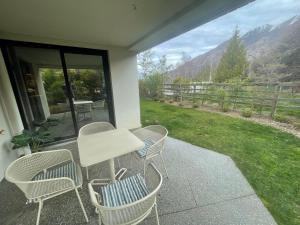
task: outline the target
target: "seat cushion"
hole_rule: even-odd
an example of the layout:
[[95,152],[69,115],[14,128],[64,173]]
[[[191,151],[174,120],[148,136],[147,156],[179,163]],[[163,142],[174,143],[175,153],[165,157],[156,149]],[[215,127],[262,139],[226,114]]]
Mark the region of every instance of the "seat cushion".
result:
[[149,139],[146,139],[142,142],[144,142],[145,146],[141,149],[137,151],[137,154],[140,155],[138,156],[142,158],[146,156],[148,148],[154,144],[155,142],[153,140]]
[[147,188],[145,182],[144,178],[139,174],[137,174],[137,175],[126,178],[122,180],[117,181],[106,186],[100,188],[100,194],[102,198],[102,202],[103,206],[110,207],[115,207],[120,206],[131,203],[143,198],[144,197],[149,193]]
[[42,171],[35,176],[34,176],[32,180],[34,181],[48,179],[64,177],[68,177],[74,180],[76,186],[80,185],[80,180],[77,174],[77,170],[78,168],[75,162],[71,161],[55,166],[47,169],[46,171]]

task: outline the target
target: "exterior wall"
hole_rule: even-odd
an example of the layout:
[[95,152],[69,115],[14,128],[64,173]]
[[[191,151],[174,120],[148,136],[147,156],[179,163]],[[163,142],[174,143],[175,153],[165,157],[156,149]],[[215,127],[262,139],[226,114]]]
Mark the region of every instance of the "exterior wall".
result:
[[0,128],[5,130],[3,135],[0,135],[0,181],[4,177],[4,173],[6,168],[13,160],[17,158],[17,154],[10,149],[10,141],[13,135],[18,133],[23,130],[23,127],[16,103],[7,72],[1,52],[0,53]]
[[115,109],[116,125],[118,128],[122,127],[131,129],[132,128],[136,128],[141,126],[140,119],[140,108],[139,95],[138,80],[137,63],[136,54],[133,53],[126,50],[110,50],[109,53],[111,72],[113,90],[114,104]]
[[[130,129],[140,127],[140,108],[138,82],[137,62],[136,53],[129,51],[125,48],[121,48],[100,46],[96,46],[88,44],[76,43],[61,41],[50,41],[21,38],[13,38],[3,37],[1,38],[13,39],[23,41],[29,41],[43,43],[89,48],[102,49],[108,50],[109,56],[112,85],[113,96],[115,113],[116,125],[119,129],[121,127]],[[5,129],[5,135],[0,135],[0,181],[3,177],[5,168],[16,158],[16,153],[9,150],[9,145],[11,137],[24,129],[13,92],[9,79],[2,54],[0,51],[0,101],[2,98],[2,104],[0,104],[0,129]]]

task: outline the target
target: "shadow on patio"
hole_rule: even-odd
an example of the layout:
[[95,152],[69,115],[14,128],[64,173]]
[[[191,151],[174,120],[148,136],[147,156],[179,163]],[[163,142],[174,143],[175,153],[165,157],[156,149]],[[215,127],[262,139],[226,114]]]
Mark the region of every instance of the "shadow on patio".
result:
[[[230,158],[224,155],[189,144],[185,142],[170,138],[166,139],[166,150],[164,154],[169,174],[169,179],[165,178],[162,187],[158,196],[158,207],[160,218],[160,224],[165,225],[201,224],[236,225],[240,224],[247,225],[268,225],[276,223],[241,173]],[[0,194],[1,198],[0,211],[0,224],[11,225],[28,225],[35,224],[37,210],[38,204],[25,205],[26,199],[15,185],[3,180],[0,184]],[[73,225],[86,224],[74,191],[46,201],[42,212],[40,225],[52,225],[56,224],[65,225]],[[97,225],[97,217],[90,202],[87,189],[87,182],[84,177],[83,189],[79,191],[90,220],[89,224]],[[121,166],[128,168],[128,174],[133,174],[138,171],[142,173],[142,162],[140,162],[131,155],[127,155],[120,158]],[[107,177],[108,171],[106,162],[90,168],[90,178]],[[78,152],[76,142],[54,147],[55,149],[66,148],[72,150],[73,155],[75,160],[78,161]],[[141,224],[149,225],[155,223],[152,213],[149,218]],[[156,165],[162,172],[161,163],[157,161]],[[84,170],[82,175],[85,176]]]

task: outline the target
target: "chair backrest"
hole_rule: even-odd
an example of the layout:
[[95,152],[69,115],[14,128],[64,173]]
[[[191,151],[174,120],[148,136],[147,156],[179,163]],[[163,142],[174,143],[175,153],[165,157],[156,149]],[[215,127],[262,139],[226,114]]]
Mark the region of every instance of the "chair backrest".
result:
[[90,123],[80,128],[79,132],[79,136],[86,135],[88,135],[100,132],[111,130],[112,130],[116,128],[110,123],[106,122],[92,122],[94,123]]
[[75,105],[75,109],[77,113],[84,113],[91,112],[92,108],[91,110],[91,104],[77,104],[79,105]]
[[[27,155],[20,158],[12,162],[8,167],[5,172],[5,177],[9,182],[13,183],[20,188],[28,199],[32,199],[38,197],[42,195],[49,194],[56,191],[56,189],[49,188],[45,186],[51,186],[51,179],[48,180],[32,181],[33,177],[39,173],[49,168],[70,160],[74,161],[72,155],[70,151],[65,149],[56,150],[44,152],[40,152]],[[53,179],[52,186],[56,186],[55,188],[61,185],[65,187],[72,185],[72,181],[69,182],[69,179],[65,180],[62,179],[58,180]],[[35,189],[35,192],[32,191]]]
[[99,101],[95,101],[93,104],[93,108],[98,108],[96,109],[100,108],[104,108],[105,100],[97,100]]
[[165,140],[168,134],[168,130],[164,127],[160,125],[150,125],[143,128],[138,129],[132,132],[138,137],[138,138],[144,141],[151,141],[152,143],[148,149],[146,155],[146,157],[150,157],[159,153],[164,149],[164,146]]
[[89,191],[91,198],[92,203],[96,208],[101,217],[103,223],[108,225],[131,224],[136,224],[146,218],[151,212],[152,208],[156,202],[156,197],[159,190],[162,184],[163,177],[160,173],[152,163],[147,165],[147,170],[145,178],[147,189],[148,187],[149,194],[143,198],[135,202],[117,207],[108,207],[102,206],[97,197],[101,197],[94,190],[91,183],[89,183]]

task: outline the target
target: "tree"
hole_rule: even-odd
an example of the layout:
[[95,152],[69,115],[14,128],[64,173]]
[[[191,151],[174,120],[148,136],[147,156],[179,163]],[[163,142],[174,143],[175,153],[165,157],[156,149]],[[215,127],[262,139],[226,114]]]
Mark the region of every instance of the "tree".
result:
[[171,68],[171,66],[167,65],[167,59],[165,55],[158,57],[155,54],[155,53],[150,50],[149,50],[138,55],[138,62],[139,70],[142,76],[141,77],[139,81],[140,95],[144,97],[157,98],[161,97],[161,88],[167,78],[167,75]]
[[140,53],[137,58],[138,67],[139,71],[143,78],[150,74],[153,74],[155,70],[156,66],[154,60],[154,52],[150,51],[152,50],[147,50],[147,51]]
[[232,79],[234,78],[238,78],[241,80],[246,78],[246,74],[248,66],[248,64],[246,54],[246,50],[240,38],[239,33],[239,31],[236,27],[236,29],[233,36],[229,41],[227,49],[223,55],[219,63],[214,80],[217,82],[227,82]]

